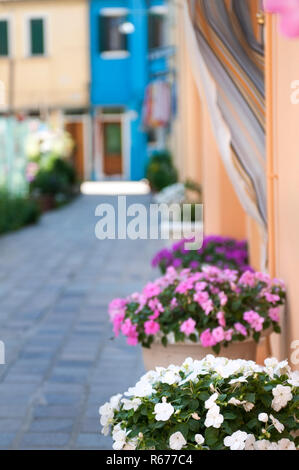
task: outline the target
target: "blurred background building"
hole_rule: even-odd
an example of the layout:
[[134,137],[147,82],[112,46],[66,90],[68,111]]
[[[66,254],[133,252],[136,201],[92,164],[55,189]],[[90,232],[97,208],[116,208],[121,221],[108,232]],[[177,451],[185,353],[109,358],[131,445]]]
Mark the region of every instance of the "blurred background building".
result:
[[50,0],[0,0],[0,108],[3,128],[9,124],[15,128],[21,120],[24,136],[26,132],[24,122],[33,117],[40,119],[52,126],[60,126],[70,133],[75,141],[74,160],[77,172],[81,179],[102,179],[108,177],[119,177],[129,180],[143,179],[148,156],[153,150],[165,148],[168,137],[172,114],[175,109],[174,73],[169,68],[169,61],[175,50],[170,45],[168,1],[164,0]]

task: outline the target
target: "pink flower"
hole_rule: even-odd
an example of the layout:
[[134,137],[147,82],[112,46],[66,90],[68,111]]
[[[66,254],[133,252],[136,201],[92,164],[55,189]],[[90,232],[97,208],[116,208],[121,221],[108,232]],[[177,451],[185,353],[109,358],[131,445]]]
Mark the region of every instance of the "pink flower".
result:
[[270,308],[269,311],[269,316],[271,319],[271,320],[275,322],[279,322],[280,320],[280,308],[278,307],[274,308]]
[[180,331],[184,333],[188,336],[192,334],[195,330],[196,322],[191,318],[189,318],[189,319],[182,323],[182,324],[180,327]]
[[158,295],[161,293],[161,289],[157,284],[153,283],[148,283],[143,290],[143,294],[147,300]]
[[299,0],[264,0],[264,7],[267,12],[280,14],[280,27],[282,34],[289,38],[295,38],[299,36]]
[[203,292],[199,291],[195,293],[193,297],[194,301],[198,303],[201,306],[204,302],[208,301],[209,297],[209,294],[207,292]]
[[216,316],[218,320],[219,325],[223,327],[225,327],[226,326],[225,315],[223,311],[219,311],[216,315]]
[[245,337],[247,336],[247,331],[245,327],[245,326],[238,322],[234,324],[234,326],[236,330],[237,331]]
[[132,335],[127,338],[127,344],[131,346],[136,346],[138,343],[138,335]]
[[224,332],[224,334],[225,340],[229,342],[230,341],[231,341],[233,333],[233,329],[230,329]]
[[224,331],[222,327],[221,326],[212,330],[212,336],[214,339],[217,344],[225,339]]
[[250,271],[247,271],[243,273],[239,280],[239,284],[246,285],[252,287],[255,285],[255,274]]
[[275,303],[279,301],[280,299],[279,295],[270,293],[265,291],[264,296],[268,302],[273,303]]
[[197,282],[195,285],[195,290],[198,292],[202,291],[206,288],[207,284],[206,282]]
[[208,314],[213,310],[214,306],[212,301],[210,299],[207,301],[202,303],[202,305],[201,305],[203,309],[204,310],[206,315],[210,315]]
[[193,281],[190,279],[188,279],[188,280],[180,282],[180,283],[177,287],[175,292],[177,292],[181,294],[185,294],[186,293],[190,290],[193,289]]
[[226,295],[222,290],[220,293],[219,291],[218,297],[219,295],[220,305],[222,306],[226,305],[228,299]]
[[136,331],[136,325],[133,325],[130,319],[128,319],[130,318],[126,319],[124,323],[122,324],[121,329],[122,333],[126,336],[130,336],[132,333]]
[[176,308],[178,305],[177,299],[175,298],[174,297],[171,301],[170,305],[172,308]]
[[206,329],[200,336],[200,340],[203,347],[211,347],[216,345],[216,342],[214,338],[211,333],[210,329]]
[[148,321],[144,323],[145,334],[148,335],[153,335],[157,334],[160,330],[160,326],[159,323],[158,323],[153,320],[148,320]]
[[265,320],[264,318],[260,316],[257,312],[253,311],[248,311],[244,313],[243,318],[247,323],[249,323],[252,328],[257,332],[262,330],[263,328],[263,324]]
[[127,303],[126,299],[119,298],[115,298],[117,299],[112,300],[109,305],[108,307],[108,311],[110,318],[110,319],[112,322],[115,316],[120,314],[124,314]]
[[123,322],[124,318],[124,314],[122,313],[115,315],[113,319],[113,330],[116,337],[118,337],[120,332],[121,326]]

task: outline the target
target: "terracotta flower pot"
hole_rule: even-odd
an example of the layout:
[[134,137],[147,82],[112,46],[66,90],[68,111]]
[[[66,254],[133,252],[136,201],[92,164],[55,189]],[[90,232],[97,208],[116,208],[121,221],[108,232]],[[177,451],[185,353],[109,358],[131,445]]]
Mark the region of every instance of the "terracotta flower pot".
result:
[[[166,348],[160,343],[153,343],[150,349],[143,348],[143,357],[145,369],[148,371],[154,369],[158,366],[163,367],[167,367],[171,364],[177,365],[181,365],[187,357],[191,357],[195,360],[200,360],[209,354],[216,355],[212,348],[203,348],[200,344],[192,343],[184,343],[168,344]],[[248,339],[243,342],[238,342],[230,343],[227,348],[222,348],[220,352],[219,357],[223,356],[232,359],[256,360],[257,344],[253,339]],[[259,345],[264,340],[267,333],[265,332],[261,338]]]

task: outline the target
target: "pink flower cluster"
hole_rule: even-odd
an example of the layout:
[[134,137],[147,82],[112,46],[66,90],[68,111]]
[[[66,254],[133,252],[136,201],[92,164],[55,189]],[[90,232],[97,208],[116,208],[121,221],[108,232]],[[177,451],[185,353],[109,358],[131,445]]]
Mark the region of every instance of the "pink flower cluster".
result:
[[280,29],[283,35],[289,38],[295,38],[299,37],[299,0],[264,0],[264,7],[266,12],[272,13],[276,13],[280,15]]
[[135,345],[139,342],[148,347],[156,335],[166,340],[169,333],[174,334],[178,342],[193,335],[192,341],[198,339],[204,347],[217,347],[219,351],[219,343],[226,344],[232,341],[240,340],[240,336],[245,338],[254,333],[259,333],[273,325],[279,323],[279,310],[284,301],[285,292],[284,283],[276,279],[272,279],[265,273],[247,271],[240,275],[235,271],[210,266],[206,266],[201,271],[193,273],[189,268],[178,272],[173,267],[169,267],[165,275],[153,282],[148,283],[140,293],[134,293],[125,299],[114,299],[109,306],[109,314],[116,337],[120,332],[126,336],[128,344]]

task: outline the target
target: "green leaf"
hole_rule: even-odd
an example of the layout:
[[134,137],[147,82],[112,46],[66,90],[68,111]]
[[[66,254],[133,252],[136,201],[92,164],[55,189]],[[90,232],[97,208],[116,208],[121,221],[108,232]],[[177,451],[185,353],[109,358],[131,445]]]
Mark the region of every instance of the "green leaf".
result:
[[217,442],[219,434],[219,431],[216,429],[212,427],[210,427],[206,429],[205,434],[205,444],[208,446],[212,446]]
[[167,347],[168,341],[166,336],[163,336],[161,341],[163,346],[166,347]]
[[200,425],[199,421],[193,420],[195,419],[190,419],[189,424],[190,430],[194,432],[195,434],[199,429]]
[[190,340],[195,343],[197,342],[197,338],[195,334],[193,332],[189,337]]
[[225,412],[223,413],[224,419],[233,420],[237,418],[237,415],[235,413],[228,411],[229,412]]
[[255,393],[251,392],[253,393],[246,393],[245,398],[246,401],[253,403],[255,403],[256,397]]
[[198,409],[199,405],[199,401],[196,399],[192,399],[189,403],[189,407],[190,411],[194,411]]
[[279,325],[275,324],[274,323],[273,328],[274,332],[279,334],[280,332],[281,334],[281,329]]

